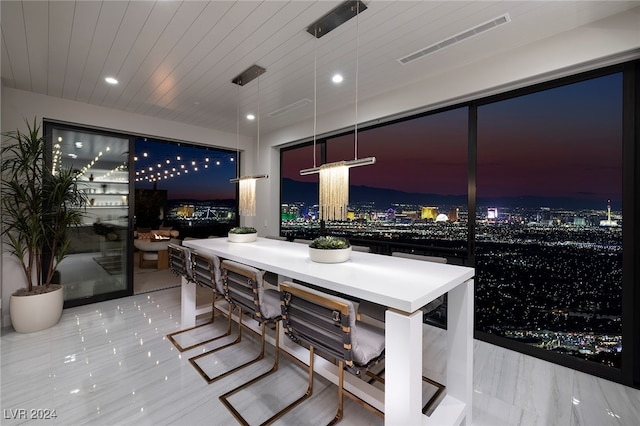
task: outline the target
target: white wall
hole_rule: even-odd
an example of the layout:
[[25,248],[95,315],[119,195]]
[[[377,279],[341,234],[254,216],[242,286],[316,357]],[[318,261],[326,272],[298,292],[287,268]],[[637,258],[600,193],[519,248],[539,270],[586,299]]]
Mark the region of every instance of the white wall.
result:
[[[427,79],[375,98],[361,98],[358,105],[358,120],[361,126],[392,116],[396,117],[413,114],[419,111],[427,111],[557,78],[626,61],[640,57],[640,6],[631,11],[616,15],[581,28],[516,49],[484,61],[467,65]],[[279,170],[279,147],[292,142],[312,138],[314,124],[310,121],[295,124],[279,131],[261,136],[261,145],[265,145],[263,158],[257,159],[259,168],[270,170],[273,177],[266,182],[259,183],[258,216],[254,219],[262,235],[277,235],[279,228],[279,179],[276,175]],[[341,129],[353,128],[353,111],[342,109],[318,118],[317,135]]]
[[[47,96],[39,94],[2,87],[1,98],[2,103],[1,126],[2,133],[25,128],[25,118],[31,122],[35,116],[41,123],[41,119],[52,119],[87,126],[109,129],[120,132],[171,139],[224,148],[237,149],[236,133],[232,134],[131,113]],[[2,322],[3,327],[10,325],[9,312],[8,308],[10,296],[17,289],[26,286],[23,274],[16,259],[8,254],[2,246],[1,276]],[[254,158],[250,155],[242,158],[242,174],[251,173]],[[252,149],[252,138],[240,137],[240,150]]]

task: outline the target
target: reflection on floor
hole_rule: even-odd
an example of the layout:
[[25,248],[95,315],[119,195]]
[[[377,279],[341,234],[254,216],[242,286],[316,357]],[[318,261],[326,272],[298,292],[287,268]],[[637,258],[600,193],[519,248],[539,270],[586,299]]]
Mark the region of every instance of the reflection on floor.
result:
[[[2,406],[8,417],[3,418],[2,425],[24,424],[30,422],[10,417],[20,409],[55,410],[58,424],[233,425],[235,420],[219,401],[218,396],[261,372],[272,363],[272,347],[268,347],[266,360],[210,385],[204,381],[188,361],[190,357],[210,347],[206,345],[180,354],[166,338],[166,334],[180,329],[180,287],[154,292],[65,310],[59,324],[46,331],[22,335],[6,329],[0,340],[0,367]],[[640,424],[640,391],[482,342],[474,341],[473,426],[528,425],[595,426]],[[242,400],[233,402],[254,422],[259,422],[266,414],[297,394],[305,385],[305,372],[293,367],[285,356],[281,361],[281,370],[257,389],[242,395]],[[327,423],[336,408],[336,388],[322,379],[317,380],[313,398],[278,421],[279,425],[311,425]],[[342,425],[380,425],[383,421],[348,399]],[[425,342],[425,356],[437,371],[441,371],[442,338]],[[231,359],[223,355],[211,359],[210,368],[223,368]],[[41,420],[31,420],[35,424],[50,424]],[[224,321],[216,321],[215,327],[224,326]],[[200,320],[207,321],[206,314]]]
[[84,253],[72,254],[68,256],[59,264],[58,269],[60,273],[65,295],[65,300],[79,299],[86,298],[96,295],[126,289],[126,277],[121,274],[114,274],[113,263],[109,264],[98,262],[105,259],[100,252],[93,252],[91,253]]
[[122,258],[118,254],[113,256],[102,256],[94,257],[93,260],[101,266],[105,271],[111,275],[117,275],[123,273],[123,269]]
[[139,252],[135,252],[133,261],[134,269],[134,294],[138,294],[147,293],[153,291],[176,287],[181,285],[181,279],[170,271],[169,269],[159,270],[153,266],[149,267],[140,268],[137,256],[139,256]]
[[[126,289],[126,275],[122,268],[122,262],[120,256],[102,256],[100,252],[72,254],[65,258],[58,268],[61,274],[65,295],[65,300],[82,299],[97,295]],[[138,253],[134,253],[134,257],[131,261],[134,267],[133,281],[134,294],[139,294],[179,286],[180,278],[171,273],[170,270],[158,270],[151,264],[144,268],[139,268],[137,259]]]
[[168,270],[155,270],[134,274],[134,294],[140,294],[180,286],[181,284],[181,279],[177,276],[167,269]]

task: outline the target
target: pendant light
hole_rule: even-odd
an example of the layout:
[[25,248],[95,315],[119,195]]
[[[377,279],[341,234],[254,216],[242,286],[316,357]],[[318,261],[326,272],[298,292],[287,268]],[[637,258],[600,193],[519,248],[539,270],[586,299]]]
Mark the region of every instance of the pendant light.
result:
[[[250,176],[239,176],[239,160],[236,163],[236,178],[230,179],[230,183],[239,183],[239,195],[238,206],[240,216],[256,216],[256,183],[257,179],[268,178],[268,174],[262,174]],[[265,72],[265,69],[257,65],[253,65],[231,81],[238,86],[237,121],[236,159],[239,159],[240,119],[240,86],[244,86],[254,79],[258,77],[258,101],[257,124],[257,157],[259,161],[260,155],[259,146],[260,130],[259,126],[260,122],[260,95],[259,76]]]
[[317,76],[316,49],[314,44],[314,128],[313,133],[314,155],[314,167],[300,170],[300,175],[307,175],[319,173],[319,203],[320,209],[319,214],[321,220],[346,220],[348,207],[349,183],[349,168],[359,166],[375,164],[376,157],[358,158],[358,113],[357,108],[358,104],[359,44],[359,20],[360,6],[367,7],[359,0],[354,1],[347,1],[319,20],[307,29],[317,39],[336,27],[335,17],[337,13],[341,13],[345,21],[356,15],[356,60],[355,83],[355,114],[354,137],[354,159],[350,160],[328,163],[316,168],[315,157],[317,111],[316,107],[317,89]]

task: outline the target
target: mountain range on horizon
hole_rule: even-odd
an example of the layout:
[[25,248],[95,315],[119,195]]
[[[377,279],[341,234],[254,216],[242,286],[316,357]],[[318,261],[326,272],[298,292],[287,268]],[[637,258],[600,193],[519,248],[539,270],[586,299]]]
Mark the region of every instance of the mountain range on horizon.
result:
[[[373,203],[380,208],[389,208],[396,204],[411,204],[427,206],[467,206],[467,194],[455,195],[407,192],[398,190],[365,186],[351,185],[350,189],[349,200],[351,204]],[[514,196],[508,197],[478,198],[476,202],[478,206],[494,207],[523,208],[561,208],[573,210],[588,209],[599,209],[606,210],[607,200],[596,200],[584,198],[570,197],[515,196]],[[317,203],[318,186],[316,183],[302,182],[286,178],[282,182],[282,204],[302,202],[308,205]],[[619,209],[619,202],[617,209],[615,201],[612,206],[614,211]]]

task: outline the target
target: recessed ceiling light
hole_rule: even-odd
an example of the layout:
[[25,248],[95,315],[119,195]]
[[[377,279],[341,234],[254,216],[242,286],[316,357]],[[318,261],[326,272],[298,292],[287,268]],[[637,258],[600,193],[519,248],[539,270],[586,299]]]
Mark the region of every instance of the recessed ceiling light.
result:
[[83,143],[81,141],[77,141],[76,143],[75,141],[75,146],[78,150],[79,149],[83,147]]
[[254,120],[255,118],[256,117],[252,114],[247,114],[246,118],[249,120]]
[[343,80],[343,76],[340,74],[336,74],[332,77],[332,81],[337,84],[342,82]]
[[118,84],[118,80],[112,77],[106,77],[105,80],[108,83],[113,85]]

